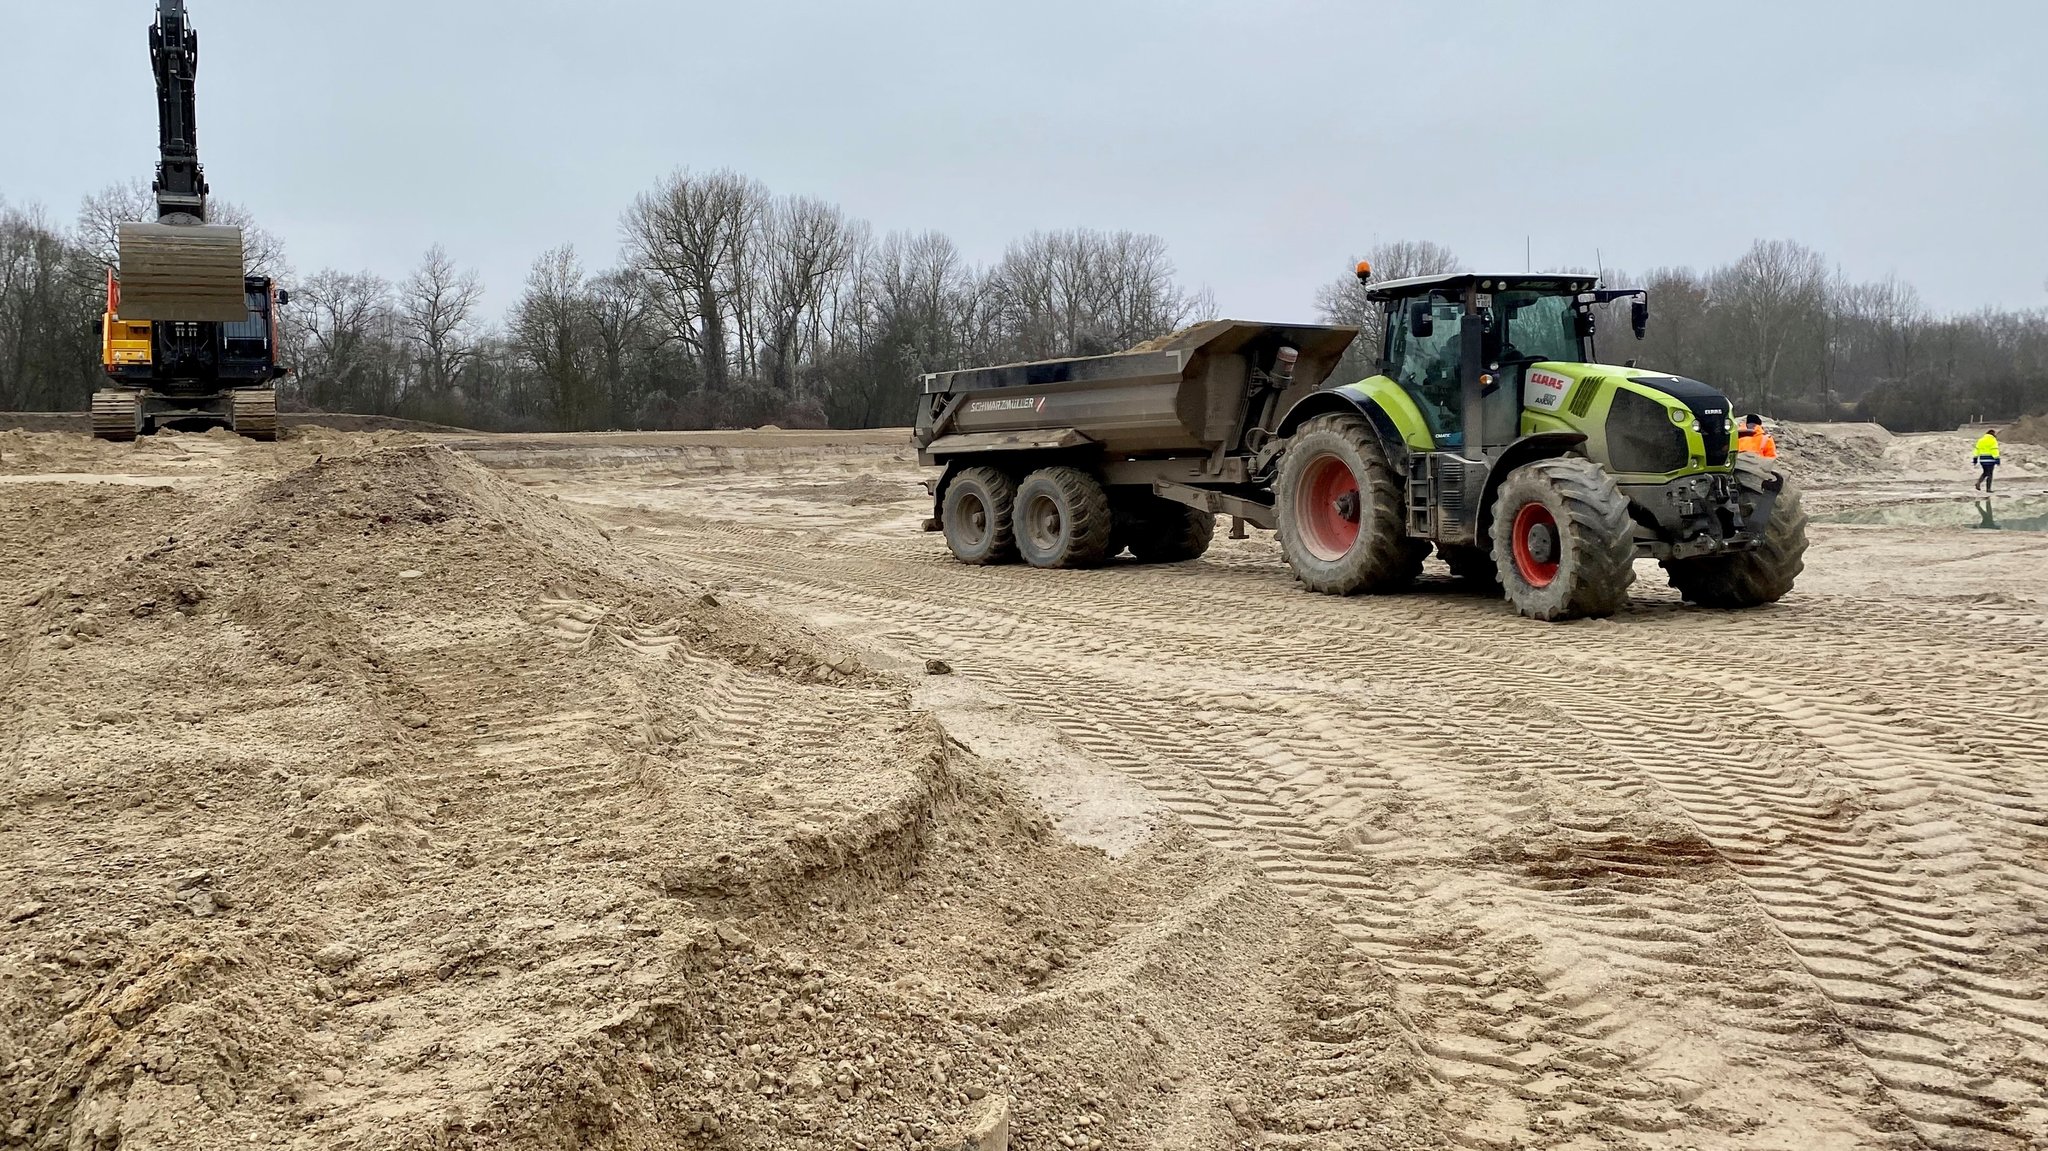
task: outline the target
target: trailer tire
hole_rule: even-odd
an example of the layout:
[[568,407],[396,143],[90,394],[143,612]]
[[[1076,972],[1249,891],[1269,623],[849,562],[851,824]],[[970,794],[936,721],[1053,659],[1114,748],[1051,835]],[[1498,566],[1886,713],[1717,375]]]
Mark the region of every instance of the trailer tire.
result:
[[950,550],[960,562],[978,566],[1011,563],[1018,558],[1012,515],[1018,487],[1008,474],[992,467],[969,467],[952,477],[944,492],[940,521]]
[[1214,514],[1146,492],[1116,507],[1116,529],[1109,553],[1113,556],[1127,547],[1134,559],[1142,563],[1161,564],[1184,562],[1198,558],[1208,552],[1214,538],[1216,520]]
[[1491,589],[1497,592],[1501,589],[1500,574],[1490,547],[1438,544],[1436,552],[1450,570],[1454,579],[1474,587]]
[[1060,466],[1036,470],[1017,485],[1013,517],[1016,550],[1026,563],[1039,568],[1083,568],[1099,566],[1109,559],[1114,522],[1109,497],[1102,484],[1090,473],[1074,467]]
[[1359,416],[1334,413],[1309,420],[1293,438],[1281,458],[1277,487],[1277,530],[1284,559],[1307,589],[1326,594],[1383,593],[1404,590],[1418,578],[1429,544],[1406,536],[1405,512],[1400,483],[1371,425]]
[[1514,470],[1501,485],[1494,509],[1492,534],[1496,571],[1508,600],[1526,617],[1547,621],[1606,617],[1624,608],[1634,576],[1634,527],[1626,498],[1607,471],[1584,457],[1566,456],[1538,460]]
[[1762,457],[1740,452],[1735,459],[1736,482],[1749,492],[1762,492],[1766,483],[1774,478],[1783,481],[1761,544],[1752,550],[1723,555],[1662,561],[1670,583],[1685,600],[1706,608],[1745,609],[1776,602],[1790,592],[1804,565],[1808,523],[1799,486],[1782,470]]

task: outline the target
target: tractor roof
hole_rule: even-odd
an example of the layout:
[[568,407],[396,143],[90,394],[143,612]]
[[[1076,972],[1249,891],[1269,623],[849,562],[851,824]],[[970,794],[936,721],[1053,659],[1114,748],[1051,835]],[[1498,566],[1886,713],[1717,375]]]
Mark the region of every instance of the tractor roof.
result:
[[1543,292],[1573,293],[1594,290],[1598,285],[1598,278],[1588,274],[1552,273],[1496,274],[1470,273],[1452,273],[1399,279],[1369,285],[1368,299],[1379,301],[1425,296],[1433,292],[1461,292],[1475,285],[1485,290],[1531,290]]

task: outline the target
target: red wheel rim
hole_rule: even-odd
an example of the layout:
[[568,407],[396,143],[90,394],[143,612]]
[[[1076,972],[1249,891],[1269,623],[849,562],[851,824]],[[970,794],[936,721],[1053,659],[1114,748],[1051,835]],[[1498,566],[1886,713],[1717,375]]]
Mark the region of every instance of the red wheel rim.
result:
[[1547,507],[1537,501],[1524,505],[1517,513],[1513,528],[1513,554],[1518,574],[1533,587],[1547,587],[1556,579],[1559,569],[1560,539],[1555,518]]
[[1326,454],[1314,458],[1306,467],[1300,487],[1297,516],[1303,546],[1313,557],[1326,562],[1336,562],[1349,554],[1357,542],[1360,530],[1360,490],[1358,480],[1348,464],[1339,456]]

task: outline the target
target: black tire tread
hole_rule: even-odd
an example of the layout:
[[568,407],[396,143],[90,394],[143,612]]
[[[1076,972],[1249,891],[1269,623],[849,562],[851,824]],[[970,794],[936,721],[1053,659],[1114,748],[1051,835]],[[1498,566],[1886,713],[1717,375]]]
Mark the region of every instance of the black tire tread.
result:
[[[1019,558],[1012,517],[1016,501],[1017,483],[1006,473],[993,467],[976,466],[963,469],[951,479],[943,509],[942,524],[950,549],[961,562],[976,566],[987,566],[1011,563]],[[951,495],[962,483],[981,488],[988,505],[992,523],[992,539],[988,548],[982,554],[964,554],[948,520],[953,510]]]
[[[1634,526],[1625,496],[1604,468],[1584,457],[1564,456],[1534,461],[1518,469],[1502,484],[1493,513],[1492,535],[1497,574],[1508,598],[1524,616],[1545,621],[1609,617],[1625,607],[1634,577]],[[1571,553],[1569,584],[1563,597],[1555,597],[1550,588],[1532,589],[1514,568],[1512,532],[1516,513],[1526,500],[1525,488],[1548,488],[1559,497],[1565,514],[1559,519],[1561,546]]]
[[[1107,490],[1092,474],[1071,466],[1053,466],[1032,473],[1018,485],[1014,509],[1021,512],[1033,487],[1049,485],[1057,492],[1068,528],[1065,544],[1041,563],[1031,557],[1027,549],[1019,547],[1027,563],[1047,569],[1069,569],[1097,567],[1109,560],[1114,519]],[[1014,533],[1015,510],[1011,519]]]
[[1455,579],[1468,584],[1496,589],[1500,588],[1500,575],[1490,547],[1439,544],[1436,553],[1443,560]]
[[1164,564],[1190,561],[1205,555],[1213,543],[1216,520],[1213,514],[1156,496],[1147,496],[1147,501],[1119,534],[1135,560],[1150,564]]
[[[1283,556],[1302,584],[1317,593],[1341,595],[1394,592],[1409,588],[1419,577],[1430,546],[1426,541],[1410,539],[1406,533],[1405,501],[1402,486],[1371,424],[1360,415],[1332,414],[1315,418],[1302,425],[1282,458],[1277,492],[1278,532]],[[1334,439],[1350,446],[1365,466],[1360,491],[1368,500],[1372,521],[1368,535],[1380,545],[1347,557],[1335,572],[1316,572],[1307,565],[1291,511],[1301,474],[1294,462],[1315,453],[1319,442]],[[1338,445],[1324,442],[1324,450]]]
[[1774,475],[1784,480],[1761,546],[1751,550],[1727,555],[1663,561],[1667,577],[1682,598],[1701,607],[1740,610],[1777,602],[1790,592],[1804,567],[1803,557],[1807,549],[1808,518],[1803,509],[1803,496],[1796,482],[1779,467],[1756,455],[1738,453],[1735,464],[1736,481],[1748,490],[1761,492],[1764,481]]

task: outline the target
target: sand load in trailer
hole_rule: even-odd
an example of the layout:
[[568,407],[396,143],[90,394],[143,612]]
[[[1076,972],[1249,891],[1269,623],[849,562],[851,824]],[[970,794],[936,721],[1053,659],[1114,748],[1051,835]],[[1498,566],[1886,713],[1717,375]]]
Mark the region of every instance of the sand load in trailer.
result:
[[1357,333],[1352,328],[1261,324],[1225,320],[1204,323],[1122,353],[944,372],[924,377],[916,440],[928,463],[1014,441],[1070,447],[1088,443],[1111,455],[1181,456],[1237,446],[1263,413],[1254,409],[1254,394],[1311,393],[1327,378]]

